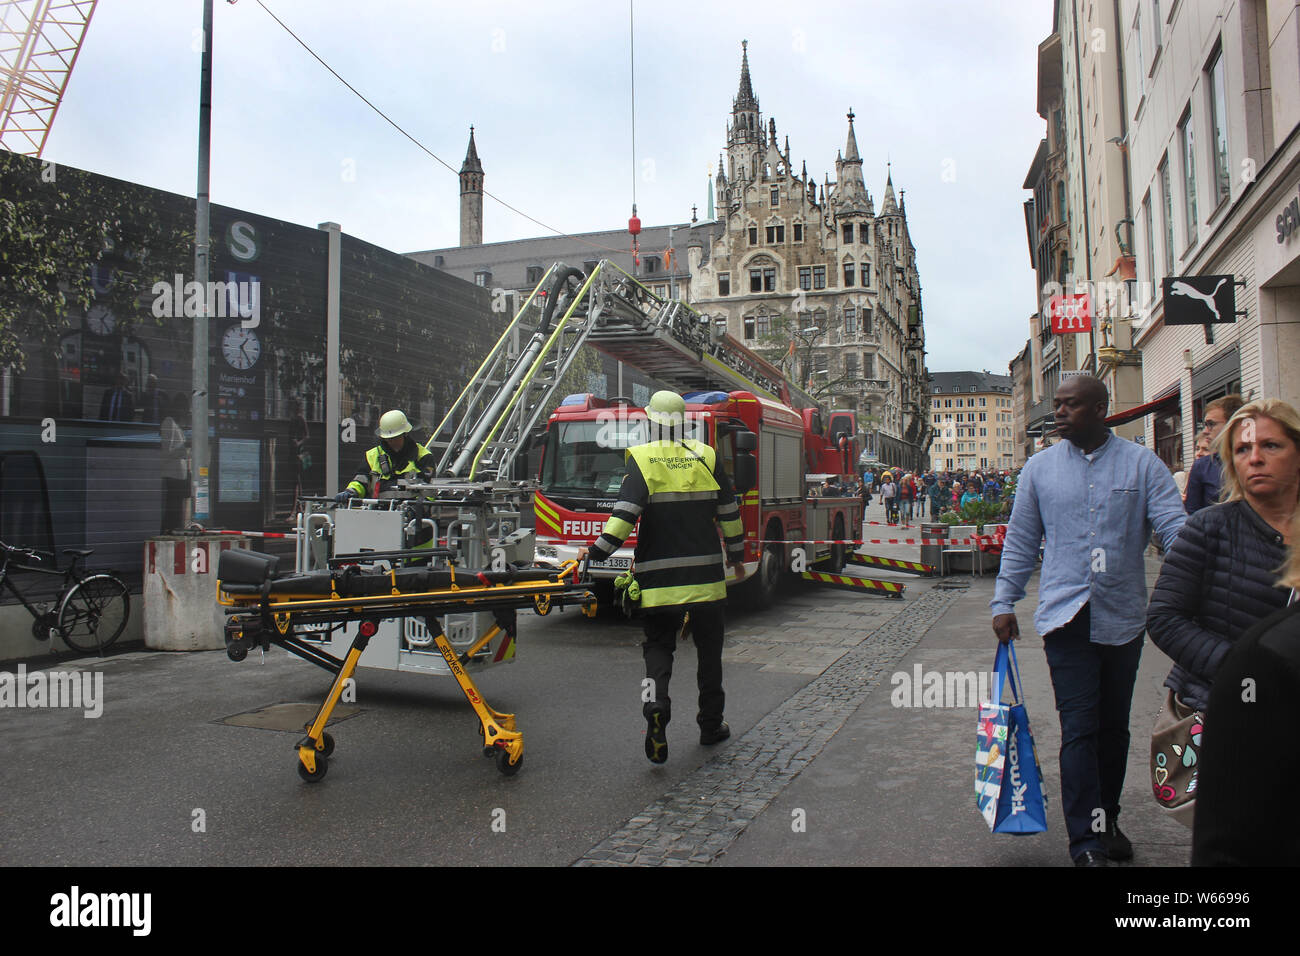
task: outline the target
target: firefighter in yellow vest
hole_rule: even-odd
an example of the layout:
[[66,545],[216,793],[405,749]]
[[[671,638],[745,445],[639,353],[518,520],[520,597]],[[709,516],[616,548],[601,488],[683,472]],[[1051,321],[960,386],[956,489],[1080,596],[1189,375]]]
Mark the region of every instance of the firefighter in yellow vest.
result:
[[399,410],[390,410],[381,417],[377,433],[381,442],[366,453],[363,465],[344,491],[335,496],[336,503],[343,504],[350,498],[370,497],[378,491],[388,490],[398,478],[413,478],[430,475],[436,466],[435,456],[410,436],[412,427],[404,413]]
[[[723,644],[726,565],[738,566],[743,556],[743,530],[731,480],[719,464],[713,447],[684,437],[685,404],[681,396],[668,390],[654,393],[646,410],[655,440],[626,449],[627,472],[610,518],[587,554],[593,562],[609,558],[639,523],[633,570],[640,590],[645,636],[643,647],[650,697],[642,709],[648,725],[644,751],[651,762],[662,763],[667,759],[666,727],[671,715],[668,689],[676,641],[687,613],[697,650],[698,722],[701,744],[716,744],[731,736],[724,717],[721,656]],[[726,562],[714,522],[721,526],[726,546]]]

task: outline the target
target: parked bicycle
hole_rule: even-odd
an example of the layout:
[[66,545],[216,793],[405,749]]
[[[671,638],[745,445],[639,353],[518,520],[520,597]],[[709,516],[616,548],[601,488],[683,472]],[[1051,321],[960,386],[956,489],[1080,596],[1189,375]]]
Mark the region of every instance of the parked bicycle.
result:
[[[103,652],[115,642],[125,628],[129,615],[129,593],[125,584],[113,574],[105,572],[89,572],[78,566],[94,551],[87,549],[64,549],[63,554],[71,556],[71,564],[63,570],[58,570],[56,558],[47,552],[9,546],[0,540],[0,589],[8,587],[33,617],[32,633],[37,640],[49,640],[56,632],[70,648],[84,653]],[[11,568],[64,577],[62,589],[53,603],[31,603],[10,578]]]

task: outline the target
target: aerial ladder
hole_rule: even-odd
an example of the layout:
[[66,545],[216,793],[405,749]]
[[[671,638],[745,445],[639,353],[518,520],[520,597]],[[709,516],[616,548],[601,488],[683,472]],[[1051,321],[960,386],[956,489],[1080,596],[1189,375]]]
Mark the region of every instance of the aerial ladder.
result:
[[40,157],[42,153],[98,0],[3,0],[0,4],[0,147],[15,153]]
[[[602,259],[588,274],[559,262],[550,267],[433,434],[429,446],[441,450],[437,473],[442,478],[506,479],[537,422],[553,408],[563,378],[584,343],[680,391],[714,388],[741,389],[796,407],[815,407],[818,401],[786,380],[780,370],[748,349],[680,300],[659,298],[613,262]],[[437,439],[449,425],[453,432],[445,442]]]

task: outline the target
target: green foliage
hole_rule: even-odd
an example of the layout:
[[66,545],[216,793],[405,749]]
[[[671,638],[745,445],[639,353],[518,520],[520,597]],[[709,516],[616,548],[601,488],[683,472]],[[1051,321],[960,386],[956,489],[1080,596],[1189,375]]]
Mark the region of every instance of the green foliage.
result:
[[946,511],[940,514],[939,520],[947,525],[968,524],[975,525],[977,533],[983,534],[985,524],[998,522],[1006,515],[1006,505],[1003,501],[993,502],[979,500],[969,502],[955,511]]
[[[145,189],[123,183],[109,189],[93,187],[90,174],[0,150],[0,365],[23,372],[28,364],[25,349],[31,344],[48,356],[57,356],[60,337],[71,328],[70,319],[96,301],[107,305],[117,318],[117,330],[125,336],[138,323],[163,324],[150,311],[152,283],[185,271],[192,260],[193,234],[180,226],[182,206],[162,208],[144,201]],[[97,294],[91,279],[92,266],[112,264],[114,280]]]

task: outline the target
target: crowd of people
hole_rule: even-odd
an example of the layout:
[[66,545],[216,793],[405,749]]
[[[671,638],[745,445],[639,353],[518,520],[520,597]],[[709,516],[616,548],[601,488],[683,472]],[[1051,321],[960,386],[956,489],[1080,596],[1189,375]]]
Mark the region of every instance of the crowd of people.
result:
[[936,521],[943,512],[956,511],[973,501],[996,502],[1013,500],[1016,473],[1004,471],[930,471],[914,473],[898,467],[885,467],[878,472],[866,468],[857,487],[865,508],[878,496],[882,498],[888,523],[908,523],[928,517]]

